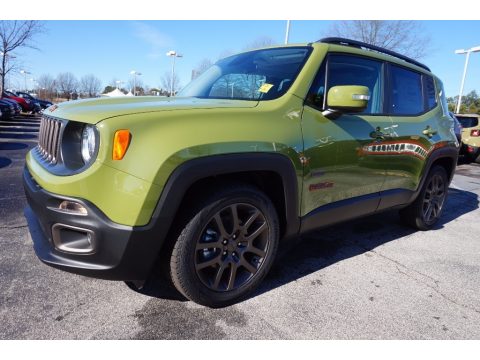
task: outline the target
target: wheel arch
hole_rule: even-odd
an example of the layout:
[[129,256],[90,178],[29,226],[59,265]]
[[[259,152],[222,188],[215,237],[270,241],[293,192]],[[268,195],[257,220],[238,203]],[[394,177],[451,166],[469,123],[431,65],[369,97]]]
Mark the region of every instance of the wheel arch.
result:
[[298,214],[299,200],[297,174],[291,160],[285,155],[274,153],[239,153],[233,154],[213,155],[190,160],[180,165],[172,172],[165,185],[152,217],[151,224],[158,228],[162,227],[162,233],[166,236],[171,227],[182,204],[207,188],[212,189],[219,185],[227,183],[242,183],[253,184],[268,195],[276,207],[279,217],[283,221],[282,238],[298,235],[300,221]]
[[437,149],[432,152],[428,158],[417,189],[414,193],[409,202],[413,202],[417,197],[420,192],[429,173],[432,168],[437,165],[444,167],[447,172],[448,178],[448,185],[453,178],[458,158],[459,148],[452,146],[446,146]]

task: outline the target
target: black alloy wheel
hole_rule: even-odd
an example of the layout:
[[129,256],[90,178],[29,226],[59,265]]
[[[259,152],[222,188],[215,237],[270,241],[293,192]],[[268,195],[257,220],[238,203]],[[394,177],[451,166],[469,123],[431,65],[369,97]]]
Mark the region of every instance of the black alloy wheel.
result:
[[448,176],[444,167],[436,165],[432,168],[426,178],[423,186],[415,201],[400,211],[400,216],[405,223],[419,230],[429,230],[437,223],[441,216],[448,193]]
[[192,215],[186,216],[185,223],[173,247],[170,260],[170,272],[173,285],[187,298],[200,304],[212,307],[223,307],[242,300],[258,286],[269,270],[275,258],[279,239],[279,223],[276,210],[270,199],[258,189],[245,185],[220,189],[216,194],[196,205]]
[[215,291],[230,291],[245,285],[253,278],[263,264],[269,245],[269,229],[265,217],[260,210],[251,204],[241,203],[235,203],[218,211],[210,220],[198,239],[196,244],[195,267],[197,275],[204,285]]
[[425,193],[423,199],[423,215],[424,221],[427,225],[432,224],[437,221],[441,213],[446,196],[446,187],[445,180],[439,173],[435,173],[430,179],[426,187]]

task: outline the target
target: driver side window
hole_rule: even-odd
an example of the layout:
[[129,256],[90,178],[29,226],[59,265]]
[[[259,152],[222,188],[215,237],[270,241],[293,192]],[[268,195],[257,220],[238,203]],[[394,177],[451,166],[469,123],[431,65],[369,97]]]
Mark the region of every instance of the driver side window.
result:
[[363,114],[379,114],[383,113],[383,62],[364,58],[359,56],[339,54],[330,54],[327,59],[322,65],[307,99],[313,106],[321,109],[325,109],[326,103],[326,98],[329,89],[335,86],[346,85],[359,85],[368,87],[370,95],[370,100]]

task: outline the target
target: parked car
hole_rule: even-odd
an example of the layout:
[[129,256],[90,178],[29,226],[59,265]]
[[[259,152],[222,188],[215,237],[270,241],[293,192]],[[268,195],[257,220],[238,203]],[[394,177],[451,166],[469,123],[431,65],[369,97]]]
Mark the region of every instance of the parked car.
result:
[[22,109],[18,102],[9,98],[3,97],[4,98],[0,98],[1,101],[6,102],[10,104],[14,107],[14,115],[17,116],[21,114]]
[[462,140],[461,142],[462,126],[458,120],[454,113],[450,112],[449,113],[453,120],[453,129],[458,142],[461,146]]
[[446,104],[442,82],[425,65],[392,51],[348,39],[328,38],[315,43],[282,46],[245,52],[221,60],[190,84],[175,97],[164,99],[153,97],[106,98],[61,103],[46,110],[41,123],[39,145],[27,154],[24,182],[29,206],[26,212],[37,256],[46,264],[71,272],[105,279],[129,281],[131,285],[141,286],[159,259],[179,292],[197,303],[213,307],[227,306],[244,298],[259,285],[271,267],[280,243],[328,225],[390,209],[401,209],[401,218],[416,229],[429,230],[439,221],[458,157],[458,146]]
[[12,119],[15,114],[15,110],[14,106],[10,103],[2,100],[0,98],[0,110],[2,111],[3,115],[2,119]]
[[32,113],[35,114],[39,114],[44,110],[40,107],[42,106],[37,102],[33,102],[33,108]]
[[23,92],[17,91],[16,94],[20,97],[30,100],[30,101],[38,103],[40,105],[41,109],[45,109],[54,104],[51,101],[45,100],[40,99],[32,96],[32,95],[25,92]]
[[34,111],[34,106],[33,102],[28,99],[26,99],[19,97],[15,94],[11,92],[4,90],[3,93],[3,97],[6,98],[14,100],[21,106],[23,112],[26,113],[30,113]]
[[466,156],[473,161],[480,163],[480,127],[479,122],[480,114],[454,114],[462,126],[462,144],[461,148],[460,153]]

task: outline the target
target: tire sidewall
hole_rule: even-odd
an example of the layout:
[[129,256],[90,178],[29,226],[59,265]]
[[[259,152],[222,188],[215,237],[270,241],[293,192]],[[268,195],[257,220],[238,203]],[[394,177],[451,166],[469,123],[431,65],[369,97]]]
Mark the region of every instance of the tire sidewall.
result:
[[[278,216],[272,203],[264,194],[255,190],[244,189],[228,192],[218,196],[211,200],[191,219],[180,236],[174,248],[173,256],[177,257],[176,261],[171,263],[172,269],[172,276],[175,272],[182,280],[181,285],[174,279],[177,289],[190,299],[198,303],[212,307],[222,307],[241,300],[257,287],[271,268],[278,248],[279,230]],[[234,203],[244,203],[254,206],[261,211],[266,220],[268,229],[268,247],[262,265],[252,279],[238,288],[227,292],[214,291],[203,284],[197,274],[195,267],[196,245],[208,222],[217,212]]]
[[[424,185],[421,193],[417,201],[417,212],[418,210],[417,224],[422,230],[427,230],[434,226],[438,221],[441,217],[447,200],[448,192],[448,177],[446,172],[444,168],[440,166],[435,166],[429,173]],[[440,175],[442,178],[444,186],[444,197],[443,201],[442,206],[438,215],[434,220],[430,222],[426,222],[424,217],[423,210],[423,202],[425,198],[426,192],[428,185],[432,179],[435,175]]]

